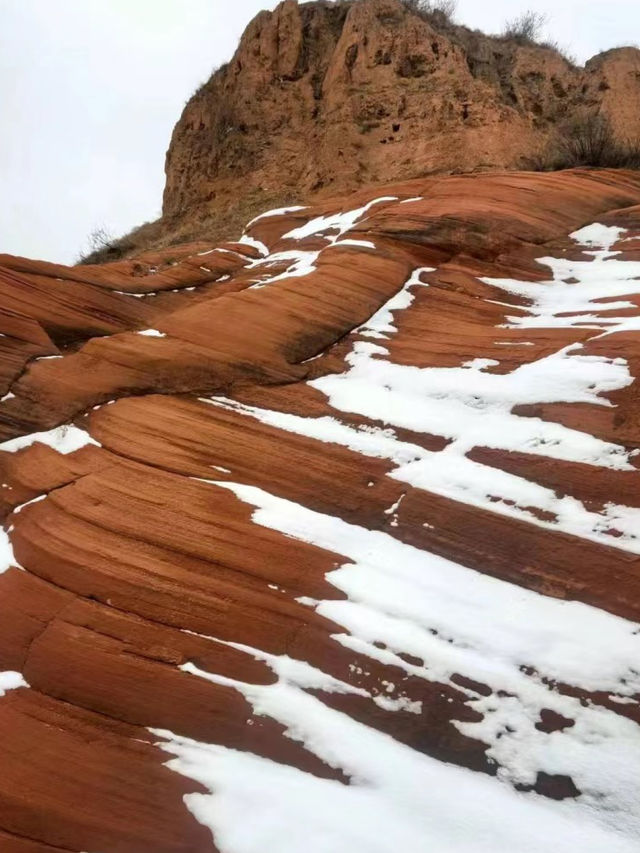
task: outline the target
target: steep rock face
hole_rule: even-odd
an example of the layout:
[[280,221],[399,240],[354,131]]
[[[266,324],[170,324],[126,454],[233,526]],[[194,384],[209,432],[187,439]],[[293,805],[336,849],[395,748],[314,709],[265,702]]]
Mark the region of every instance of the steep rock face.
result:
[[8,256],[0,257],[0,281],[11,306],[0,313],[0,512],[0,848],[11,853],[198,853],[420,851],[539,853],[552,841],[558,851],[631,853],[637,849],[640,764],[640,492],[638,487],[640,435],[640,178],[636,172],[578,170],[552,174],[514,173],[423,178],[258,217],[237,244],[189,244],[114,265],[70,268]]
[[517,168],[538,155],[557,124],[577,111],[601,109],[611,115],[616,130],[625,138],[640,135],[640,52],[632,48],[612,51],[592,59],[584,69],[575,68],[553,49],[519,45],[456,27],[437,29],[395,0],[303,4],[286,0],[273,13],[261,12],[245,31],[235,56],[192,97],[176,126],[167,155],[163,217],[234,216],[240,201],[246,211],[264,199],[301,199],[321,191],[340,192],[361,186],[438,172]]

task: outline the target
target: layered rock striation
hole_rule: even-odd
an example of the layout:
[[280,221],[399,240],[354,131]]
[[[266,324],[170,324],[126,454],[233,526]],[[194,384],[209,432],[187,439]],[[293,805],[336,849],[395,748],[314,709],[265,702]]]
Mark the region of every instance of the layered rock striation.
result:
[[4,519],[0,556],[0,847],[10,853],[205,853],[396,850],[541,851],[552,841],[559,850],[631,852],[640,840],[637,812],[640,753],[640,506],[638,489],[640,332],[640,177],[632,172],[579,170],[553,174],[511,173],[421,178],[264,214],[251,222],[238,242],[187,244],[109,265],[69,267],[0,256],[0,504]]

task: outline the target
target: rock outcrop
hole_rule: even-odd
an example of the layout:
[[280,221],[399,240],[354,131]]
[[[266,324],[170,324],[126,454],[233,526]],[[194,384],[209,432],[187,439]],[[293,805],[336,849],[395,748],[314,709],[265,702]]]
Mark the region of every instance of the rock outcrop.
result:
[[218,70],[192,97],[176,125],[167,154],[163,218],[157,228],[162,235],[227,235],[266,206],[306,202],[315,197],[436,173],[528,168],[538,160],[550,139],[570,117],[599,111],[610,117],[616,133],[623,139],[640,137],[640,51],[633,48],[616,49],[595,57],[582,68],[575,67],[554,48],[526,45],[422,18],[398,0],[354,0],[341,3],[284,1],[272,12],[261,12],[249,25],[231,62]]
[[[640,175],[631,172],[578,170],[552,174],[510,173],[422,178],[263,215],[250,223],[238,243],[191,243],[108,265],[65,267],[5,255],[0,257],[0,506],[4,520],[0,551],[0,848],[8,853],[160,853],[443,850],[506,853],[547,849],[626,853],[636,850],[640,728],[640,507],[638,475],[640,440]],[[355,9],[285,6],[252,25],[270,45],[273,22],[333,14],[337,39],[358,21]],[[295,75],[300,55],[293,28],[276,53],[282,77]]]

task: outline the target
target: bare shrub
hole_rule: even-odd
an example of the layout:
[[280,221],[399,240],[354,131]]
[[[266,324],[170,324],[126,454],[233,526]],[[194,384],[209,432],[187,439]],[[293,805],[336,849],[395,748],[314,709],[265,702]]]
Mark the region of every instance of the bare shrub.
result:
[[562,149],[568,161],[573,164],[578,165],[598,166],[618,160],[620,153],[620,147],[616,139],[609,120],[601,114],[594,114],[576,118],[564,128],[565,132],[562,136],[560,141]]
[[595,167],[640,169],[640,138],[633,140],[622,140],[617,137],[608,118],[600,113],[584,113],[573,118],[562,125],[552,139],[534,167],[540,170],[555,170],[583,166]]
[[542,38],[542,30],[547,22],[547,18],[545,14],[532,10],[528,10],[514,18],[507,21],[503,33],[504,38],[515,41],[520,44],[536,44],[541,42]]
[[120,238],[114,238],[103,225],[94,229],[87,238],[87,250],[78,257],[77,264],[89,264],[102,263],[109,261],[117,260],[124,256],[126,252],[133,248],[130,242],[126,237]]
[[438,23],[451,23],[455,15],[457,4],[457,0],[402,0],[405,6],[428,21]]
[[560,43],[556,40],[548,40],[540,43],[540,46],[553,51],[558,54],[570,65],[574,67],[578,67],[578,60],[576,55],[568,48]]
[[100,226],[92,231],[88,237],[87,240],[90,252],[100,251],[108,247],[114,243],[114,238],[104,226]]

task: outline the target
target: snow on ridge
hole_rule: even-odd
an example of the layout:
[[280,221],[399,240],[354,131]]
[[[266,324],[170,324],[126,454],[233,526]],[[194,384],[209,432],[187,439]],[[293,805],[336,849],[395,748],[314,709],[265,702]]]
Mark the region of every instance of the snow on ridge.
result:
[[416,285],[425,287],[429,285],[421,280],[421,276],[425,273],[433,272],[436,268],[428,267],[422,267],[414,270],[409,278],[402,288],[363,324],[359,327],[358,332],[364,336],[386,338],[388,333],[392,333],[398,331],[392,323],[394,312],[407,309],[414,302],[414,296],[409,290]]
[[266,273],[264,279],[253,284],[250,289],[258,289],[287,278],[304,277],[316,270],[316,262],[321,251],[304,251],[288,250],[269,255],[250,264],[247,268],[256,270],[286,261],[290,262],[286,270],[282,273],[272,276]]
[[485,277],[482,281],[510,293],[525,297],[531,304],[520,309],[525,313],[519,316],[507,316],[504,328],[558,328],[581,327],[600,330],[603,336],[619,332],[640,330],[640,312],[630,317],[610,315],[617,310],[638,309],[634,302],[617,298],[640,295],[640,261],[621,260],[610,249],[627,229],[595,223],[570,235],[580,244],[598,248],[589,252],[590,259],[577,261],[565,258],[541,257],[537,261],[552,270],[552,279],[545,281],[533,282]]
[[622,235],[627,232],[627,229],[616,226],[607,226],[600,223],[593,223],[569,234],[569,236],[581,245],[587,245],[593,248],[609,251],[614,244],[619,241]]
[[69,454],[89,444],[101,446],[97,441],[90,436],[88,432],[70,424],[57,427],[48,431],[32,433],[27,435],[17,437],[0,443],[0,451],[9,452],[15,452],[38,442],[45,444],[62,454]]
[[483,775],[417,753],[376,730],[368,729],[296,688],[283,686],[260,711],[284,720],[292,736],[308,745],[315,753],[355,776],[351,785],[325,779],[248,753],[195,741],[163,730],[152,730],[161,749],[173,756],[166,764],[169,768],[201,783],[211,794],[186,794],[185,804],[199,822],[211,829],[221,853],[258,853],[267,849],[283,853],[399,853],[514,853],[541,853],[553,838],[554,853],[636,853],[636,842],[594,821],[572,818],[571,806],[520,794]]
[[347,246],[365,248],[375,249],[376,247],[374,243],[370,241],[366,240],[352,239],[341,239],[336,241],[331,245],[336,246]]
[[[355,239],[344,237],[358,220],[363,216],[376,204],[389,201],[396,201],[397,197],[380,197],[359,208],[333,215],[321,216],[308,220],[305,224],[286,233],[280,239],[291,239],[298,240],[323,234],[327,242],[326,248],[334,246],[375,249],[375,244],[369,240]],[[274,253],[262,242],[245,233],[238,242],[256,248],[261,256],[247,265],[246,269],[261,269],[275,263],[290,260],[291,264],[286,271],[275,276],[266,275],[255,283],[250,287],[257,288],[291,277],[303,277],[316,270],[316,261],[324,249],[312,251],[300,250],[286,250]],[[304,210],[304,207],[295,206],[264,212],[247,224],[247,229],[263,218]],[[325,234],[327,231],[336,233]]]
[[254,238],[247,235],[248,234],[243,234],[238,243],[245,245],[250,246],[254,248],[258,251],[261,256],[265,257],[269,255],[269,250],[267,246],[263,243]]
[[[570,776],[583,793],[582,808],[607,823],[610,809],[617,812],[613,820],[640,834],[640,817],[632,804],[640,798],[640,744],[635,723],[608,710],[557,692],[546,678],[593,692],[601,690],[632,699],[640,693],[640,674],[636,668],[640,653],[640,626],[582,603],[550,598],[484,574],[399,541],[388,534],[370,530],[309,509],[250,486],[227,482],[218,484],[255,508],[253,522],[346,558],[344,564],[326,575],[328,581],[348,597],[344,600],[328,599],[314,605],[319,614],[344,627],[347,632],[333,637],[345,647],[426,680],[452,684],[451,677],[458,672],[491,688],[490,698],[468,690],[468,705],[483,714],[481,723],[454,723],[463,733],[488,743],[488,754],[500,763],[499,777],[514,784],[534,784],[538,771]],[[575,721],[571,729],[551,737],[535,728],[543,708]],[[424,665],[408,664],[401,654],[424,661]]]
[[256,223],[266,218],[276,217],[285,215],[289,213],[301,211],[308,208],[304,206],[288,206],[290,207],[285,207],[273,209],[260,214],[254,218],[246,225],[246,229],[250,228]]
[[[254,523],[345,557],[345,563],[326,576],[347,598],[307,603],[346,630],[333,639],[357,653],[430,681],[450,683],[457,672],[492,687],[490,698],[466,689],[469,706],[483,714],[481,723],[456,724],[464,733],[484,741],[500,766],[498,780],[430,758],[331,708],[304,690],[341,690],[341,683],[303,662],[275,656],[236,643],[229,644],[267,662],[279,678],[274,685],[252,685],[205,671],[189,662],[180,668],[190,674],[240,691],[258,716],[267,716],[285,726],[286,734],[331,766],[338,767],[353,778],[349,787],[247,753],[154,730],[162,749],[174,756],[168,767],[204,784],[212,794],[187,795],[185,802],[198,821],[211,828],[223,853],[252,853],[264,848],[299,853],[299,838],[313,826],[311,849],[323,853],[357,850],[423,852],[426,837],[436,850],[466,853],[511,853],[515,849],[540,853],[552,834],[556,850],[634,851],[640,823],[633,806],[640,794],[640,744],[635,723],[613,712],[556,692],[542,677],[626,697],[640,690],[640,677],[635,669],[640,650],[640,628],[632,623],[586,605],[549,598],[464,567],[371,530],[311,510],[251,486],[217,482],[254,508]],[[570,775],[584,794],[578,801],[557,803],[537,796],[518,794],[508,783],[533,784],[539,771]],[[535,728],[541,709],[550,709],[575,721],[570,729],[549,735]],[[252,811],[251,831],[243,833],[239,811]],[[425,663],[409,664],[402,654]],[[381,826],[369,814],[381,815]]]
[[13,566],[20,568],[22,568],[15,558],[10,538],[7,532],[0,526],[0,574],[2,574]]
[[7,691],[24,687],[29,687],[28,684],[20,673],[15,671],[0,671],[0,697],[4,696]]
[[303,225],[290,231],[283,235],[282,239],[292,239],[299,240],[332,230],[337,230],[337,234],[331,238],[333,242],[340,238],[343,234],[351,229],[374,205],[385,202],[398,201],[396,196],[385,196],[373,200],[359,208],[344,212],[315,217]]
[[[356,342],[346,360],[350,368],[345,373],[326,375],[308,383],[325,394],[336,414],[315,418],[297,416],[243,405],[220,397],[204,401],[229,408],[279,428],[327,442],[341,444],[365,455],[390,459],[398,466],[389,476],[418,488],[552,530],[559,530],[633,553],[640,553],[640,509],[609,503],[600,512],[590,510],[570,495],[558,497],[554,490],[468,458],[467,453],[477,445],[619,470],[635,470],[626,448],[557,423],[512,414],[513,407],[520,404],[568,402],[610,406],[603,393],[626,387],[633,381],[625,359],[580,355],[581,344],[568,345],[555,353],[525,364],[506,374],[486,372],[486,360],[475,360],[458,368],[417,368],[388,361],[386,348],[363,340]],[[415,286],[427,286],[420,277],[432,268],[417,268],[402,288],[357,330],[363,338],[384,339],[395,332],[394,315],[412,305]],[[445,437],[451,442],[443,451],[430,451],[395,438],[394,426]],[[373,428],[366,432],[340,422],[338,412],[355,413],[386,425],[387,429]]]
[[[316,853],[425,853],[539,853],[552,845],[560,853],[634,853],[640,836],[640,740],[636,723],[604,707],[563,693],[554,686],[558,682],[589,692],[602,691],[619,704],[637,704],[640,693],[640,626],[580,602],[554,599],[484,574],[372,530],[312,510],[244,483],[207,481],[254,507],[252,522],[345,558],[326,578],[345,598],[320,600],[297,599],[344,629],[332,637],[346,649],[428,681],[453,685],[466,694],[468,706],[482,715],[479,722],[452,722],[464,734],[483,742],[498,765],[497,779],[432,759],[322,703],[321,697],[304,692],[310,687],[332,690],[330,677],[312,668],[231,643],[267,663],[279,677],[275,685],[252,685],[225,678],[188,663],[180,668],[191,675],[239,690],[258,716],[268,716],[285,727],[285,735],[352,778],[348,787],[248,753],[155,730],[171,769],[203,784],[212,793],[187,795],[184,802],[197,820],[210,828],[222,853],[259,853],[262,849]],[[360,328],[344,374],[324,376],[308,384],[324,392],[335,414],[309,418],[252,407],[221,397],[205,401],[287,430],[394,461],[393,478],[470,504],[522,518],[532,506],[556,515],[555,523],[529,517],[527,521],[639,553],[640,510],[610,504],[600,513],[592,513],[576,499],[467,458],[467,451],[477,446],[497,447],[618,470],[633,470],[626,448],[558,424],[512,415],[512,408],[521,403],[567,401],[612,406],[603,394],[633,382],[625,359],[583,355],[581,345],[570,345],[505,374],[487,372],[496,360],[475,358],[456,368],[420,368],[392,363],[386,348],[363,338],[385,339],[397,332],[395,313],[410,306],[422,269]],[[512,785],[534,785],[539,772],[570,777],[581,793],[576,800],[555,801],[515,791]],[[587,264],[621,263],[605,256],[618,237],[601,226],[574,233],[585,245],[605,247]],[[393,426],[445,436],[451,441],[444,451],[432,452],[397,438]],[[544,708],[569,719],[570,725],[549,733],[536,728]],[[339,411],[359,414],[388,427],[355,428],[339,420]],[[491,688],[488,696],[451,680],[456,673]],[[605,534],[610,525],[623,535],[614,541]],[[384,511],[394,517],[400,500]]]

